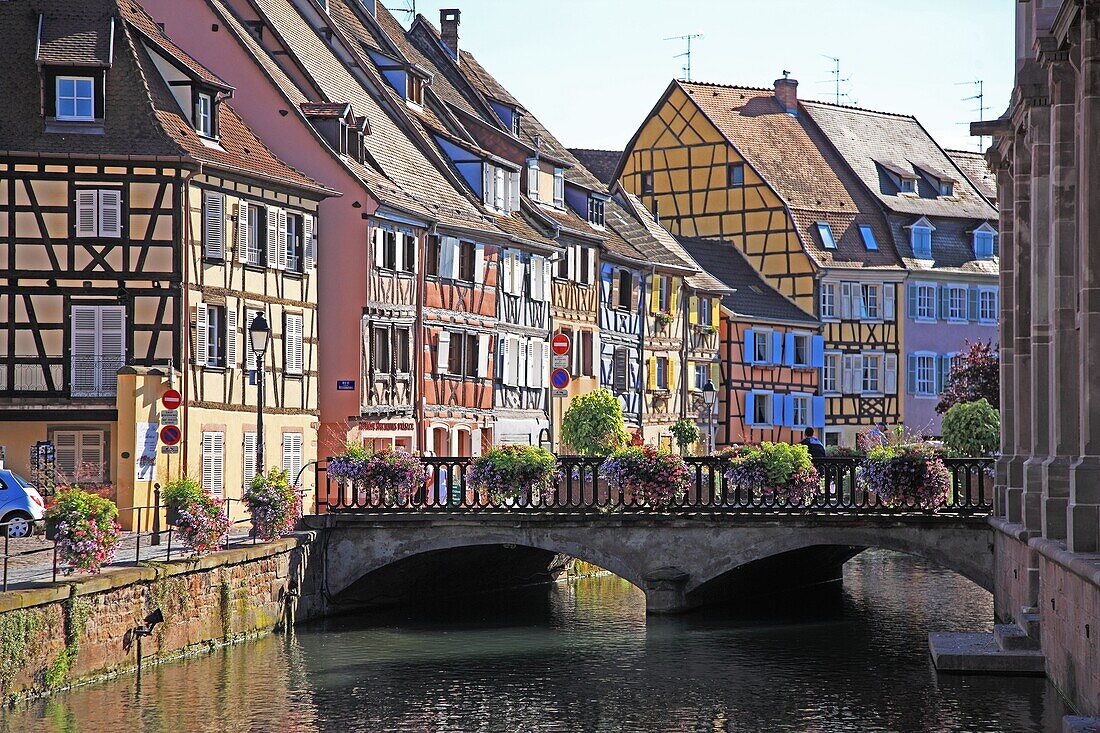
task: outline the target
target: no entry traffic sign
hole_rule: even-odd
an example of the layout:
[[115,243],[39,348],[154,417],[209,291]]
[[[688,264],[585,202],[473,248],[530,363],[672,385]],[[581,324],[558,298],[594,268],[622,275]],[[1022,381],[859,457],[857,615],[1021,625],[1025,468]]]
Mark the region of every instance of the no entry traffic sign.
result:
[[558,333],[552,338],[551,345],[552,352],[556,355],[564,355],[568,353],[571,345],[569,336],[563,333]]
[[170,446],[178,444],[180,442],[182,435],[180,428],[174,425],[165,425],[160,432],[160,439],[163,444]]
[[561,368],[557,368],[552,371],[551,376],[551,383],[554,388],[560,390],[565,389],[568,385],[570,381],[570,376],[568,370]]
[[182,398],[180,392],[174,389],[168,389],[162,396],[161,400],[164,408],[170,410],[178,409],[182,403]]

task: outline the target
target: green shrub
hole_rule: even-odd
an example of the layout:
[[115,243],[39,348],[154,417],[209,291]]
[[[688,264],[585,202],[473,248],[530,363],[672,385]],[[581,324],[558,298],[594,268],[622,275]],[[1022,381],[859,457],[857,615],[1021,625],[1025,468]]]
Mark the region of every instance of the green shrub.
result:
[[604,456],[610,454],[627,442],[629,436],[626,430],[621,405],[617,397],[604,387],[591,392],[573,397],[563,418],[561,428],[561,437],[563,442],[579,454],[589,456]]
[[197,480],[185,476],[166,483],[161,492],[161,502],[169,511],[178,512],[181,508],[205,501],[206,494]]
[[685,418],[676,422],[671,428],[671,432],[682,454],[687,446],[699,440],[700,436],[700,431],[694,420]]
[[478,490],[485,491],[489,499],[495,503],[526,498],[531,503],[551,495],[556,474],[554,455],[542,447],[523,445],[507,445],[492,448],[474,459],[467,474],[467,484]]
[[942,420],[942,432],[944,443],[953,455],[968,457],[990,456],[999,451],[1000,443],[1000,417],[998,411],[984,398],[976,401],[956,404],[948,409]]

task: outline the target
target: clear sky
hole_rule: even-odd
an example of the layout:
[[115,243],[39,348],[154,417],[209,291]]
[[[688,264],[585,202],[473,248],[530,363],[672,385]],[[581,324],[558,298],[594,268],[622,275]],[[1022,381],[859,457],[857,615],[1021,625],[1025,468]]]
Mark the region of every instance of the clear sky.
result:
[[[672,78],[682,76],[684,42],[664,38],[702,32],[693,43],[692,76],[693,80],[766,87],[786,68],[798,81],[801,98],[835,101],[831,57],[840,57],[844,103],[877,110],[915,114],[943,146],[977,149],[965,122],[977,119],[977,100],[962,100],[978,92],[972,80],[984,79],[986,118],[999,116],[1008,105],[1013,73],[1013,0],[671,0],[415,0],[416,10],[438,26],[440,7],[461,8],[460,42],[567,146],[622,149]],[[380,0],[392,8],[407,7],[414,0]],[[412,17],[398,11],[397,17],[407,23]]]

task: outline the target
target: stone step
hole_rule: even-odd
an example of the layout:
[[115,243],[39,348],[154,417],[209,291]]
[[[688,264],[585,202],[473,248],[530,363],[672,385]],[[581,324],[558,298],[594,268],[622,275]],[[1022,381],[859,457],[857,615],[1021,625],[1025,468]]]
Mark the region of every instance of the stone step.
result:
[[1021,649],[1005,650],[1000,648],[993,633],[954,633],[934,632],[929,634],[929,647],[936,669],[942,672],[1008,675],[1045,675],[1045,658],[1042,652],[1036,649]]
[[999,624],[994,627],[993,635],[997,645],[1002,651],[1031,650],[1037,650],[1041,648],[1039,642],[1031,637],[1019,626],[1015,624]]
[[1025,634],[1037,642],[1041,640],[1040,633],[1040,614],[1039,609],[1032,607],[1022,607],[1016,621],[1017,625],[1023,630]]

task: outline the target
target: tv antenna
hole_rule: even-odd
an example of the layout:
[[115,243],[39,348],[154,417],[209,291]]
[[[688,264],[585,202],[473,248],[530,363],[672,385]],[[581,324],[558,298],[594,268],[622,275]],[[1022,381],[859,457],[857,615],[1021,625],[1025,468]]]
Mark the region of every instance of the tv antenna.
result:
[[834,98],[837,105],[841,104],[842,99],[847,101],[854,105],[857,101],[846,91],[842,91],[841,84],[848,84],[851,80],[851,76],[845,77],[841,77],[841,72],[840,59],[826,54],[819,54],[823,57],[833,62],[833,67],[829,73],[833,78],[829,80],[818,81],[819,84],[832,84],[834,87]]
[[386,9],[392,12],[400,12],[406,14],[408,20],[415,18],[417,13],[416,8],[416,0],[404,0],[404,7],[392,7],[386,6]]
[[681,40],[686,42],[686,51],[680,54],[675,55],[674,58],[685,58],[685,62],[681,69],[684,73],[684,79],[691,82],[692,58],[692,39],[703,38],[703,34],[696,34],[689,34],[665,38],[664,40]]
[[[976,101],[977,109],[968,110],[971,112],[977,112],[979,123],[984,121],[984,111],[990,109],[984,103],[984,80],[980,79],[976,79],[972,81],[960,82],[955,84],[956,86],[969,85],[976,87],[976,94],[962,98],[962,101]],[[984,136],[978,135],[978,152],[984,152]],[[970,124],[969,122],[957,123],[960,124]]]

